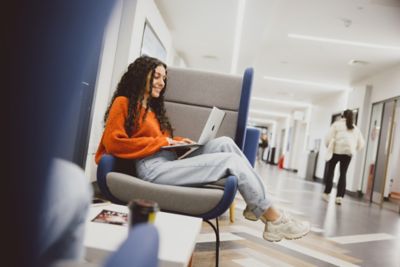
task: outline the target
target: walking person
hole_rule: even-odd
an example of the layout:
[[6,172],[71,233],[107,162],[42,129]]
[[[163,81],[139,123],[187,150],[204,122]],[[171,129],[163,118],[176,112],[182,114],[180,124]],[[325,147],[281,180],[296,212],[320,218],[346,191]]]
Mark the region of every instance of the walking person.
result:
[[[268,137],[267,133],[262,133],[261,138],[260,136],[259,151],[259,155],[258,157],[259,161],[263,161],[264,160],[264,156],[268,148]],[[267,155],[265,161],[267,162]]]
[[242,152],[230,138],[224,137],[213,139],[185,159],[177,160],[176,152],[168,150],[159,150],[163,146],[194,142],[190,139],[173,135],[173,129],[166,114],[164,103],[164,96],[167,79],[167,66],[157,59],[146,56],[142,56],[129,65],[128,69],[121,79],[105,114],[105,129],[97,151],[95,159],[98,164],[102,155],[106,153],[125,159],[132,159],[132,164],[135,164],[137,175],[143,180],[155,183],[173,185],[192,185],[216,182],[227,175],[235,175],[238,179],[238,188],[247,205],[243,213],[245,218],[255,221],[259,219],[266,225],[262,236],[269,241],[279,241],[283,238],[290,239],[297,239],[307,234],[310,229],[310,224],[290,217],[273,206],[271,199],[266,193],[261,178],[252,167]]
[[328,202],[329,200],[329,195],[331,192],[333,184],[334,173],[335,167],[338,162],[340,163],[340,172],[335,203],[341,205],[346,189],[346,175],[352,156],[359,150],[363,148],[365,142],[359,129],[353,124],[353,112],[348,109],[343,112],[341,119],[340,119],[333,123],[325,139],[325,144],[332,153],[332,156],[328,162],[325,180],[325,189],[323,195],[323,199]]

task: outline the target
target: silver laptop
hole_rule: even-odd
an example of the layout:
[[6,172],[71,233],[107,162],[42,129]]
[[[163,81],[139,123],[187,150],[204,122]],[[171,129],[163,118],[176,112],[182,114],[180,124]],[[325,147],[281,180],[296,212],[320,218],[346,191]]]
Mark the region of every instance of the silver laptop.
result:
[[[225,112],[224,111],[217,108],[218,107],[213,107],[207,120],[207,121],[197,142],[192,144],[183,144],[164,146],[160,148],[164,149],[185,148],[193,148],[193,151],[189,151],[192,152],[199,147],[205,144],[209,141],[215,138],[220,127],[225,116]],[[182,156],[187,156],[187,152]],[[181,155],[181,157],[178,158],[183,158]]]

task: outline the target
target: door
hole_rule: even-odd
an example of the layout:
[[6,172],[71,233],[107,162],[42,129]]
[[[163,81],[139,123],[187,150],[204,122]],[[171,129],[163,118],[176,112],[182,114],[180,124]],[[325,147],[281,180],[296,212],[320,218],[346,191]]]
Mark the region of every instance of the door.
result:
[[373,187],[373,183],[375,170],[375,166],[377,155],[381,127],[382,121],[382,116],[384,103],[377,103],[379,104],[374,104],[372,108],[370,125],[367,138],[365,138],[367,143],[367,148],[363,176],[363,192],[366,200],[371,201],[372,197]]
[[393,119],[392,123],[392,127],[391,140],[388,153],[389,154],[385,187],[384,192],[384,197],[396,208],[400,211],[400,98],[395,100],[395,107]]
[[382,205],[384,196],[384,190],[386,182],[387,170],[390,149],[392,141],[393,118],[395,105],[396,104],[394,100],[384,102],[382,122],[381,125],[381,133],[379,139],[379,143],[378,147],[375,172],[373,181],[372,192],[372,202]]

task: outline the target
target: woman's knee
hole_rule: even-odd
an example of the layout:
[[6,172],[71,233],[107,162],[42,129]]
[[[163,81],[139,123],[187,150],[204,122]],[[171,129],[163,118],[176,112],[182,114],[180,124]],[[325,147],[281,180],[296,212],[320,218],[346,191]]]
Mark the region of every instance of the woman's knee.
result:
[[243,158],[237,154],[232,152],[228,152],[224,153],[228,155],[226,155],[227,159],[228,160],[234,164],[234,165],[239,166],[243,163]]
[[236,145],[232,138],[231,138],[227,136],[222,136],[220,137],[219,137],[215,139],[218,143],[219,144],[222,146],[234,146]]

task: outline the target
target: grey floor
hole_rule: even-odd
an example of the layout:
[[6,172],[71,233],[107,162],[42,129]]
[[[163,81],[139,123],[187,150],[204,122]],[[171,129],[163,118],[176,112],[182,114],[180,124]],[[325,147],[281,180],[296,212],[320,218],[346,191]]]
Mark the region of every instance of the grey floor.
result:
[[[331,195],[331,200],[328,204],[320,198],[324,187],[321,183],[310,181],[297,177],[295,173],[281,170],[274,166],[259,162],[255,165],[264,180],[268,192],[278,207],[284,209],[291,215],[311,221],[313,231],[307,236],[299,240],[274,243],[267,242],[261,238],[262,228],[261,223],[248,222],[240,215],[245,204],[239,195],[237,199],[236,223],[230,223],[228,215],[221,217],[221,230],[223,234],[221,245],[221,266],[365,266],[400,267],[400,216],[394,205],[384,205],[384,209],[374,204],[365,203],[362,199],[345,196],[341,206],[334,204],[335,188]],[[193,266],[212,266],[214,243],[211,236],[209,242],[198,243],[195,250]],[[209,232],[207,226],[203,226],[204,232]]]
[[381,209],[378,205],[366,203],[361,199],[345,196],[342,205],[339,206],[334,203],[335,191],[331,192],[331,201],[327,203],[321,200],[321,194],[324,188],[322,184],[305,180],[297,177],[295,173],[279,170],[274,166],[259,163],[257,167],[262,175],[267,185],[268,190],[280,197],[291,201],[292,209],[303,212],[313,225],[322,229],[321,235],[325,237],[330,238],[341,236],[347,236],[377,234],[388,234],[388,239],[375,241],[363,242],[357,241],[357,237],[354,237],[354,243],[342,244],[343,248],[351,251],[351,255],[363,260],[362,266],[400,266],[400,214],[390,209]]

